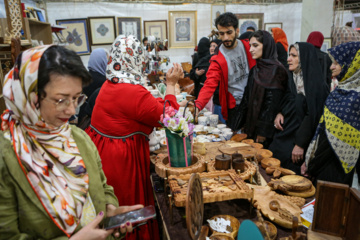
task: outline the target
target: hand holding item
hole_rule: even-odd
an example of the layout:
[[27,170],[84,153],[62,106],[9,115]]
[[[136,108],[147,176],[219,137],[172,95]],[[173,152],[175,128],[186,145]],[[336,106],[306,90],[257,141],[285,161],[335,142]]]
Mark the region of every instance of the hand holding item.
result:
[[[114,205],[108,204],[107,207],[107,217],[110,217],[127,212],[137,210],[143,208],[144,206],[139,204],[137,205],[129,206],[125,206],[115,207]],[[129,222],[125,222],[127,223],[122,225],[118,228],[113,229],[114,234],[112,235],[117,238],[123,235],[125,236],[127,232],[132,232],[133,228],[132,229],[132,224]]]
[[105,240],[108,236],[114,232],[114,229],[107,230],[99,228],[99,225],[101,221],[102,221],[104,216],[104,212],[100,212],[95,218],[95,219],[84,227],[78,232],[71,237],[70,240],[79,240],[83,239],[92,240],[100,240],[104,239]]
[[175,85],[180,79],[184,77],[184,75],[182,67],[178,63],[174,63],[174,66],[168,70],[168,72],[166,74],[166,85],[169,86],[175,86]]
[[284,116],[280,113],[278,113],[274,121],[274,127],[279,130],[283,131],[283,129],[282,125],[284,122]]
[[296,163],[302,161],[304,153],[304,149],[300,147],[297,145],[295,145],[292,152],[292,159],[293,163]]
[[204,69],[198,70],[198,68],[196,68],[196,72],[195,70],[196,75],[200,76],[204,74],[205,72],[205,70]]

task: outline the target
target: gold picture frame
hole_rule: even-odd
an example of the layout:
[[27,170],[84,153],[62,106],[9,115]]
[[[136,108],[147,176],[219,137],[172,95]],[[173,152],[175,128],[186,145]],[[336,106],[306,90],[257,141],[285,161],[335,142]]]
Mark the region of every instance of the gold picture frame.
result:
[[211,7],[211,27],[212,29],[216,29],[215,23],[215,19],[221,14],[225,13],[226,11],[226,5],[224,4],[212,4]]
[[168,39],[167,24],[167,20],[155,20],[153,21],[144,21],[144,37],[147,37],[151,35],[155,37],[157,41],[158,40],[163,41],[167,39]]
[[169,44],[170,48],[194,48],[197,44],[197,11],[169,11]]

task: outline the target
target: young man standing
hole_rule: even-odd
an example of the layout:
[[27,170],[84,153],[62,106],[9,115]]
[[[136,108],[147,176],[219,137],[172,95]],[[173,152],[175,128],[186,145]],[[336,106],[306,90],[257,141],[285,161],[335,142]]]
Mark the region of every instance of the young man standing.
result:
[[211,58],[209,68],[206,77],[207,78],[204,85],[199,94],[198,98],[195,102],[196,107],[200,110],[202,110],[208,102],[216,89],[219,85],[219,97],[221,108],[221,112],[229,127],[236,131],[239,126],[235,123],[238,116],[237,107],[240,103],[243,97],[244,91],[247,84],[249,71],[256,63],[249,51],[250,48],[248,40],[238,40],[237,38],[239,34],[238,19],[233,13],[228,12],[222,14],[216,18],[215,23],[219,33],[222,43],[219,47],[218,52]]

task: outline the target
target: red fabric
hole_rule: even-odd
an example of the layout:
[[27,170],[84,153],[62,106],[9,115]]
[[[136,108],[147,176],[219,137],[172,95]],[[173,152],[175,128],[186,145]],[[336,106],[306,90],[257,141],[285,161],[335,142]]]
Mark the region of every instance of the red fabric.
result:
[[[218,85],[219,85],[219,99],[221,107],[221,111],[224,119],[227,120],[228,116],[228,109],[233,109],[236,105],[236,100],[228,90],[228,68],[226,60],[223,54],[219,50],[218,54],[213,56],[210,60],[211,63],[206,75],[206,79],[205,83],[200,92],[197,100],[195,101],[196,107],[202,110],[208,102],[213,95]],[[253,59],[249,51],[250,47],[248,40],[240,40],[244,45],[249,67],[249,70],[256,65],[256,60]]]
[[280,42],[284,47],[287,53],[288,49],[289,46],[288,45],[287,37],[284,31],[280,28],[272,28],[271,30],[273,34],[273,36],[275,43],[276,43]]
[[[154,200],[150,177],[150,162],[149,143],[145,136],[138,134],[125,139],[115,139],[102,136],[90,127],[85,130],[96,145],[100,155],[104,172],[107,178],[107,183],[114,187],[114,192],[118,199],[120,206],[125,205],[143,204],[145,206],[150,205],[154,205]],[[125,84],[119,84],[106,81],[103,85],[98,95],[91,119],[91,123],[96,129],[105,134],[113,136],[124,136],[137,131],[141,131],[149,135],[155,126],[160,126],[158,122],[163,111],[164,100],[160,99],[156,99],[143,87],[139,85]],[[151,220],[149,223],[140,227],[131,234],[127,235],[126,239],[151,240],[155,240],[159,239],[158,226],[156,220]],[[179,108],[174,95],[169,95],[164,98],[169,100],[172,106],[177,109]]]
[[314,31],[310,33],[308,37],[307,42],[313,45],[318,48],[321,48],[322,45],[324,40],[324,37],[322,33],[318,31]]

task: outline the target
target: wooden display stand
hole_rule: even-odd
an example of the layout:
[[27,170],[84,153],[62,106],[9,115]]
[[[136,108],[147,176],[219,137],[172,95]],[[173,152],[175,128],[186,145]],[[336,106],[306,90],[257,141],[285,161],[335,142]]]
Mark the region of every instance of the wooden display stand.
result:
[[53,43],[52,36],[52,31],[50,23],[42,22],[37,20],[26,18],[24,19],[26,24],[30,25],[29,26],[29,28],[32,41],[33,40],[43,41],[44,44],[51,44]]
[[316,200],[314,210],[314,214],[311,231],[308,236],[308,239],[323,239],[324,234],[334,236],[330,239],[335,239],[356,240],[360,239],[360,220],[359,216],[360,212],[360,192],[353,188],[351,188],[347,185],[323,181],[318,181],[317,187]]

